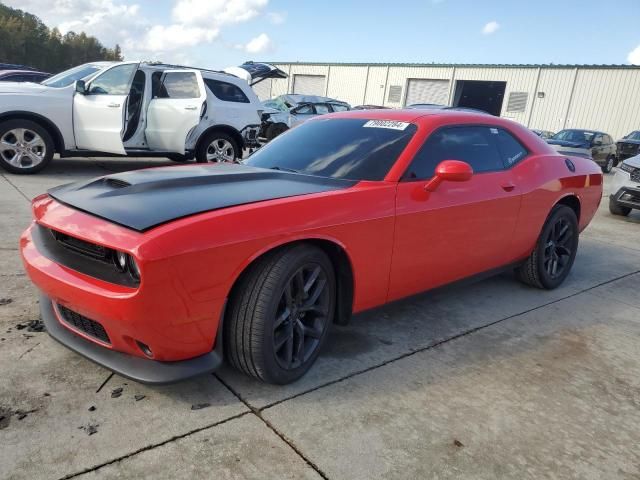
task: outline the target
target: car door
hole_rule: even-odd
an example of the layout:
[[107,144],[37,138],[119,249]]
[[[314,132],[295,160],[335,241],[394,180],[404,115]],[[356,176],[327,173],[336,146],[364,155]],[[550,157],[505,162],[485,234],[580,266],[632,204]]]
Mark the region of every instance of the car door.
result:
[[137,63],[117,64],[106,70],[90,81],[87,85],[84,93],[76,92],[73,98],[73,122],[76,144],[77,148],[101,152],[119,154],[126,154],[122,139],[122,135],[124,130],[125,112],[131,81],[138,67]]
[[193,70],[167,70],[159,74],[159,79],[153,87],[153,97],[147,108],[147,119],[145,134],[148,146],[152,150],[184,154],[186,139],[190,131],[199,124],[205,110],[206,92],[204,83],[200,72]]
[[[503,160],[500,137],[506,133],[508,142],[513,136],[500,129],[482,125],[445,126],[432,133],[415,156],[410,166],[397,187],[395,236],[389,288],[389,300],[394,300],[502,266],[510,259],[509,250],[521,202],[519,189],[508,166],[518,162],[527,155],[527,150],[518,143],[520,151],[506,152],[507,161]],[[475,172],[470,180],[462,182],[442,182],[434,191],[426,192],[425,185],[433,177],[436,166],[444,160],[459,160],[469,163]]]

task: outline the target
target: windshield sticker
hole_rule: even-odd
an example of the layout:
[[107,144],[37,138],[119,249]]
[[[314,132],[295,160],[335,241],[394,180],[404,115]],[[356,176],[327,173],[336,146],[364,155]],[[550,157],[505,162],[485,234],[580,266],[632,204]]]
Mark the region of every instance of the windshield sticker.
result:
[[490,128],[491,133],[493,134],[497,134],[499,133],[498,129],[494,128]]
[[395,121],[387,120],[369,120],[362,126],[365,128],[381,128],[397,130],[405,130],[410,124],[406,122]]

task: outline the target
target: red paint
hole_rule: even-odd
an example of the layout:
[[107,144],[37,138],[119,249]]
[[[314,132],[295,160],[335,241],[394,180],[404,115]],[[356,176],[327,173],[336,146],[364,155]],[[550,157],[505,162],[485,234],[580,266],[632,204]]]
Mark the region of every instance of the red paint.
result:
[[[602,195],[602,176],[595,162],[572,157],[577,171],[569,172],[562,157],[538,137],[521,126],[500,118],[457,112],[409,111],[355,111],[327,116],[374,118],[414,122],[419,129],[383,182],[361,182],[351,189],[261,202],[196,215],[166,224],[144,233],[135,232],[62,205],[44,194],[33,201],[34,221],[79,238],[130,253],[137,259],[143,275],[139,289],[127,288],[92,278],[49,261],[36,250],[31,238],[31,227],[21,237],[21,250],[25,267],[32,280],[47,296],[77,312],[102,323],[112,340],[112,349],[143,357],[135,342],[136,338],[151,347],[157,360],[180,360],[207,353],[215,344],[219,318],[233,284],[252,261],[269,250],[289,242],[310,239],[332,242],[345,250],[354,273],[354,308],[356,312],[523,259],[531,252],[550,209],[565,196],[576,196],[581,204],[580,229],[585,228],[594,215]],[[453,124],[497,125],[512,132],[532,153],[509,170],[469,175],[468,168],[456,162],[441,166],[439,183],[430,191],[424,190],[429,181],[399,181],[418,148],[436,128]]]

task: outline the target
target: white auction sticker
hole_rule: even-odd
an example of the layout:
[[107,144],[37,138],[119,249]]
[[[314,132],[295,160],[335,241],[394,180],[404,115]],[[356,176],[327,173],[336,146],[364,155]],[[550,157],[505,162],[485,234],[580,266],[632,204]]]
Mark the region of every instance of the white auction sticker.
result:
[[362,127],[369,128],[382,128],[398,130],[405,130],[410,124],[406,122],[395,121],[389,120],[368,120]]

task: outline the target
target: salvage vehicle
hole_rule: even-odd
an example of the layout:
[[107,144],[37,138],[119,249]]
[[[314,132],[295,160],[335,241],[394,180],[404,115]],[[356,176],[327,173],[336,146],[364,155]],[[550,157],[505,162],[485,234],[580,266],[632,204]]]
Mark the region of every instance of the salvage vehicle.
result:
[[633,157],[640,154],[640,131],[634,131],[624,137],[616,143],[616,151],[617,161],[620,162],[628,158]]
[[179,162],[196,157],[198,162],[230,161],[241,157],[243,148],[256,146],[262,106],[254,92],[246,81],[228,73],[150,62],[96,62],[82,65],[53,76],[40,84],[26,83],[0,83],[0,166],[12,173],[35,173],[43,169],[57,152],[62,156],[91,156],[106,154],[125,156],[166,156]]
[[560,153],[570,155],[579,156],[591,159],[601,166],[603,172],[609,173],[616,164],[616,146],[611,136],[605,133],[591,130],[570,129],[566,129],[559,132],[546,141]]
[[316,116],[336,112],[349,111],[351,108],[348,103],[326,97],[309,95],[291,94],[286,94],[263,102],[263,105],[269,109],[263,112],[261,119],[261,125],[259,137],[265,141],[270,141],[286,131]]
[[525,127],[505,119],[470,112],[426,110],[373,110],[344,112],[314,118],[271,142],[240,163],[177,166],[125,172],[55,188],[33,200],[34,221],[20,238],[20,250],[26,271],[41,293],[39,305],[48,333],[62,344],[113,371],[143,383],[167,383],[213,371],[225,360],[239,370],[265,382],[285,384],[300,378],[316,360],[333,324],[345,324],[353,314],[457,281],[514,269],[521,281],[539,289],[555,289],[567,278],[576,256],[579,234],[592,220],[602,197],[603,173],[590,159],[561,155]]
[[625,159],[619,165],[614,176],[609,199],[609,209],[612,214],[625,216],[629,215],[632,209],[640,209],[640,155]]

